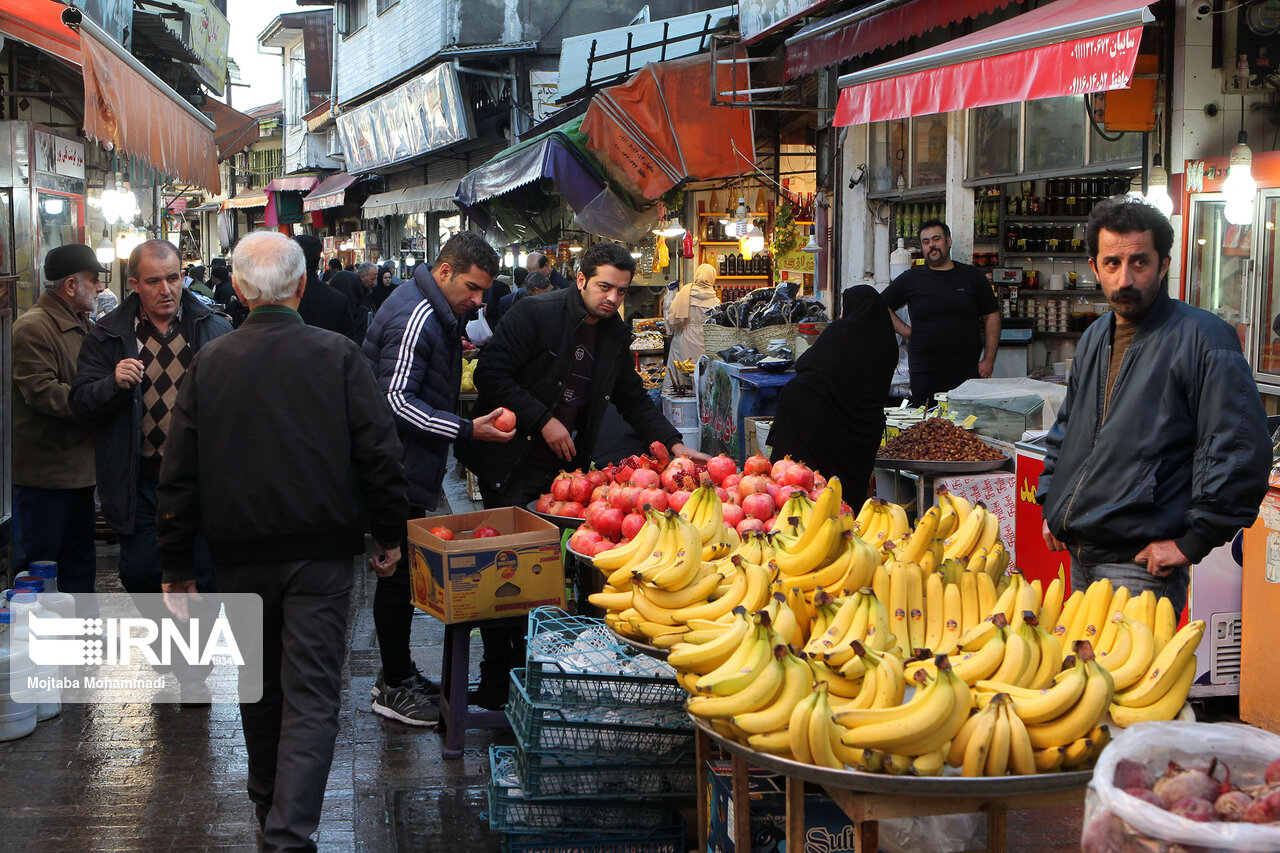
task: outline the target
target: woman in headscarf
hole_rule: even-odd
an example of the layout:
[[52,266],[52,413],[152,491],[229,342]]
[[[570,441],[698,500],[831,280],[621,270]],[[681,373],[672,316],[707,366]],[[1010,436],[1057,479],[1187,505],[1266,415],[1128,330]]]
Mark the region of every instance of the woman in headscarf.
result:
[[773,462],[787,455],[810,466],[826,477],[840,476],[846,501],[856,507],[866,493],[885,424],[884,408],[898,357],[898,347],[887,309],[878,292],[871,286],[857,286],[844,291],[841,318],[831,323],[795,363],[796,376],[782,389],[769,438]]
[[673,387],[672,375],[675,361],[696,360],[705,354],[703,327],[708,312],[721,303],[714,287],[718,271],[711,264],[701,264],[697,268],[692,282],[681,287],[665,313],[664,320],[668,331],[672,337],[669,353],[665,386],[669,388]]

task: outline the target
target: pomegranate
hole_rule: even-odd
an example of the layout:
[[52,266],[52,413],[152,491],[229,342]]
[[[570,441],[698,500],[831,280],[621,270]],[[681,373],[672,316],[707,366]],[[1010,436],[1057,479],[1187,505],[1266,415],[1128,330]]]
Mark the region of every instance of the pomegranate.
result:
[[776,500],[780,492],[781,488],[776,482],[765,478],[765,491],[769,496],[772,499]]
[[769,476],[781,482],[783,475],[791,468],[798,464],[788,455],[782,459],[774,462],[769,472]]
[[661,473],[659,478],[660,486],[665,490],[669,492],[673,492],[681,488],[685,473],[683,469],[678,467],[670,466]]
[[815,488],[808,493],[810,500],[816,502],[820,496],[823,490],[821,489]]
[[612,463],[610,463],[601,470],[605,477],[605,482],[606,484],[615,482],[618,471],[618,467]]
[[715,490],[723,505],[733,502],[733,497],[728,491],[721,487],[716,487]]
[[826,487],[828,481],[821,474],[815,471],[814,474],[814,488],[821,489]]
[[765,523],[765,532],[773,532],[779,523],[780,516],[773,515]]
[[807,491],[815,488],[814,471],[800,462],[787,469],[779,480],[782,485],[799,487]]
[[595,519],[599,512],[610,508],[607,501],[600,500],[590,502],[585,509],[583,517],[587,525],[595,527]]
[[737,490],[739,497],[744,499],[749,495],[757,493],[767,493],[767,485],[770,481],[766,477],[754,474],[749,474],[743,476],[739,482]]
[[679,489],[670,493],[668,500],[668,507],[674,511],[679,512],[687,502],[691,496],[691,492],[683,489]]
[[517,422],[515,414],[508,409],[504,408],[499,408],[498,413],[493,422],[494,427],[503,432],[508,432],[515,429]]
[[774,515],[775,508],[773,499],[769,497],[767,493],[754,493],[742,498],[741,508],[745,515],[753,517],[765,522]]
[[720,485],[729,490],[735,490],[737,486],[738,486],[743,475],[736,473],[727,476]]
[[552,497],[550,493],[545,493],[539,497],[535,505],[535,511],[542,513],[549,513],[550,505],[552,501]]
[[621,531],[624,539],[629,540],[633,538],[643,526],[646,520],[643,514],[637,512],[633,512],[626,515],[623,519],[621,525]]
[[735,504],[725,502],[723,506],[723,520],[736,530],[739,523],[745,518],[745,514],[741,508]]
[[707,462],[707,472],[714,484],[721,485],[726,477],[737,473],[737,469],[735,463],[725,455],[721,454],[714,457]]
[[665,511],[669,505],[669,498],[667,492],[660,488],[654,487],[642,489],[637,497],[637,503],[642,507],[647,505],[657,512]]
[[616,546],[615,543],[606,539],[601,539],[600,541],[588,546],[588,550],[581,552],[589,556],[593,557]]
[[563,509],[567,501],[559,501],[553,500],[549,506],[547,512],[552,515],[563,515]]
[[623,510],[612,507],[605,507],[594,514],[590,525],[600,532],[602,536],[614,541],[622,539],[622,525],[626,514]]
[[450,528],[443,526],[438,526],[430,528],[429,532],[433,535],[443,540],[454,540],[455,538],[454,532]]
[[566,502],[562,505],[560,514],[567,517],[578,518],[582,518],[586,509],[581,502],[571,500]]
[[592,483],[588,477],[584,475],[574,476],[570,483],[569,492],[569,499],[584,505],[590,502],[593,489]]
[[653,457],[659,467],[664,467],[670,462],[670,454],[666,446],[659,441],[654,441],[649,446],[649,450]]
[[500,532],[492,526],[485,525],[474,529],[473,538],[488,538],[500,536]]
[[757,454],[748,458],[744,463],[743,470],[743,474],[753,474],[768,475],[772,467],[769,461],[763,455]]
[[655,488],[660,487],[660,475],[656,472],[647,468],[640,468],[633,473],[632,482],[638,487],[642,489]]
[[568,546],[578,553],[587,553],[588,547],[603,539],[602,535],[589,524],[583,524],[569,537]]
[[1265,771],[1265,782],[1269,785],[1274,783],[1280,781],[1280,758],[1269,763]]
[[592,484],[593,488],[609,485],[610,480],[609,476],[602,470],[594,469],[586,473],[587,478]]
[[609,502],[611,506],[624,512],[630,512],[634,507],[637,494],[637,490],[634,486],[626,485],[615,485],[609,496]]
[[600,485],[593,489],[589,502],[603,501],[607,502],[608,498],[610,485]]
[[561,472],[553,481],[551,488],[551,494],[554,501],[566,501],[570,499],[569,493],[574,475],[566,472]]
[[803,491],[792,488],[779,488],[775,496],[775,505],[780,511],[790,498],[791,499],[793,495],[805,493]]
[[766,528],[764,522],[754,517],[745,517],[735,528],[740,537],[744,537],[750,531],[764,532]]
[[614,482],[619,483],[631,483],[636,469],[628,464],[625,464],[617,470]]

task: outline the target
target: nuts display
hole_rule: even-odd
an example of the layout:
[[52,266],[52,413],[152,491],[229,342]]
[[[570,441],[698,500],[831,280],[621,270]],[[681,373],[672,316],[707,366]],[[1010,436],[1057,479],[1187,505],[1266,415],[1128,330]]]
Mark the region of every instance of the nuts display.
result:
[[940,418],[930,418],[905,430],[882,446],[877,453],[878,458],[926,461],[993,461],[1005,458],[1004,454],[946,419]]

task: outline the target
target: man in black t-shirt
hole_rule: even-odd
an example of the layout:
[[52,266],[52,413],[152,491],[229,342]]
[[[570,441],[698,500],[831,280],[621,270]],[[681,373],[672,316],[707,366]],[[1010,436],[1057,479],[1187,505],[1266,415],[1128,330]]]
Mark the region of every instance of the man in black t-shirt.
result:
[[[935,393],[949,391],[968,379],[991,377],[1000,335],[1000,312],[990,281],[976,267],[952,261],[950,254],[952,244],[949,227],[938,219],[923,222],[918,233],[925,256],[925,267],[914,266],[893,281],[882,295],[889,308],[895,331],[907,341],[913,405],[929,405]],[[892,312],[906,305],[909,310],[911,325],[907,325]]]

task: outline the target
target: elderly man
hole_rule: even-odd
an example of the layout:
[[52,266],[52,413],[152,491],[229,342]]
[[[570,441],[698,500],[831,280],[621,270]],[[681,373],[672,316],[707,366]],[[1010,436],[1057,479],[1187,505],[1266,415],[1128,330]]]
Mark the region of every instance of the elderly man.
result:
[[[299,245],[274,232],[257,232],[244,237],[235,248],[233,282],[238,296],[252,311],[236,333],[207,347],[193,363],[178,398],[160,485],[165,591],[179,614],[194,584],[196,528],[205,531],[224,593],[254,593],[262,597],[262,699],[240,707],[249,761],[248,791],[262,828],[262,850],[312,850],[338,729],[343,663],[354,555],[363,555],[365,529],[372,531],[375,552],[369,566],[381,577],[395,570],[408,507],[395,427],[370,368],[354,343],[339,335],[305,325],[296,310],[309,278]],[[241,461],[232,475],[223,463],[232,456]],[[228,598],[229,620],[240,623]]]
[[528,254],[525,264],[526,268],[529,272],[539,271],[546,275],[553,289],[562,290],[569,287],[569,282],[553,265],[550,258],[544,253],[535,251]]
[[87,593],[93,591],[96,572],[93,433],[91,426],[73,415],[70,406],[70,391],[81,346],[90,327],[88,316],[96,307],[100,273],[105,271],[89,246],[74,244],[51,249],[44,260],[45,287],[36,304],[14,323],[12,331],[13,385],[12,424],[15,567],[21,572],[31,561],[50,560],[58,562],[60,591]]
[[[231,331],[231,324],[182,285],[181,261],[176,247],[164,240],[148,240],[134,249],[126,266],[131,292],[118,307],[90,330],[80,351],[77,372],[71,388],[71,411],[96,425],[95,449],[98,492],[104,519],[120,536],[120,582],[147,616],[150,599],[138,594],[161,593],[161,564],[156,531],[156,487],[170,424],[170,413],[190,362],[205,344]],[[184,703],[207,704],[208,690],[204,683],[211,666],[189,665],[175,657],[173,667]],[[206,547],[200,549],[198,584],[202,592],[217,590]]]

